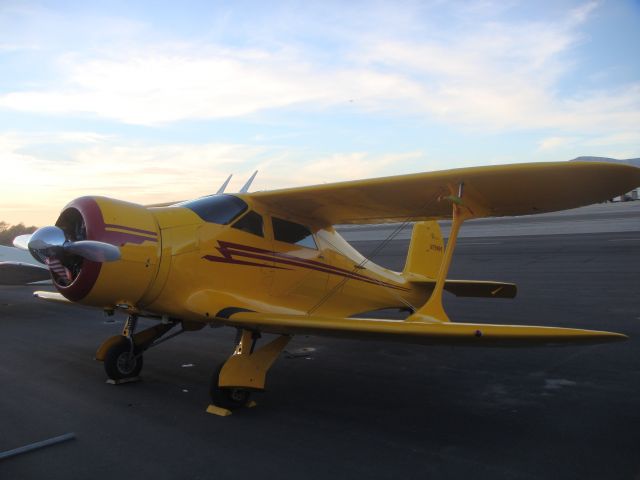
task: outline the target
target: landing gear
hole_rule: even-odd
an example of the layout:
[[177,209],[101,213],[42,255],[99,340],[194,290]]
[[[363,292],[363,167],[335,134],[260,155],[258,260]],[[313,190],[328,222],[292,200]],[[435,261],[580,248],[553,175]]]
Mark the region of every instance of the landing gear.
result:
[[251,395],[251,391],[245,388],[225,387],[219,387],[219,381],[220,373],[225,363],[221,363],[217,368],[212,377],[209,391],[212,404],[231,411],[245,406],[249,403]]
[[116,381],[134,378],[138,376],[143,366],[143,358],[142,354],[128,338],[124,336],[120,336],[120,341],[112,343],[106,351],[104,359],[104,367],[108,378]]
[[212,403],[207,410],[207,412],[223,416],[231,414],[231,410],[250,405],[250,395],[252,391],[260,391],[264,390],[267,372],[278,356],[290,340],[290,336],[282,335],[259,349],[255,349],[260,336],[259,332],[242,329],[239,341],[233,354],[227,361],[218,367],[211,381],[210,392]]
[[[99,347],[96,356],[96,360],[103,361],[105,370],[110,383],[122,383],[137,378],[143,368],[143,352],[148,349],[181,333],[188,330],[196,330],[202,328],[205,324],[197,324],[174,321],[158,324],[136,333],[137,315],[130,315],[124,325],[122,334],[110,337]],[[180,330],[161,339],[166,333],[177,325],[181,326]]]
[[[212,404],[207,408],[207,412],[222,416],[230,415],[232,410],[255,405],[250,399],[252,392],[264,390],[267,372],[290,340],[290,335],[281,335],[265,345],[256,349],[258,341],[261,337],[260,332],[240,328],[236,347],[231,357],[217,368],[212,378],[209,390]],[[103,361],[106,374],[109,378],[108,383],[118,384],[136,380],[142,369],[144,351],[185,331],[198,330],[204,327],[205,323],[174,320],[157,324],[139,332],[135,332],[137,324],[138,315],[129,315],[121,334],[108,338],[96,351],[96,360]],[[181,327],[179,331],[165,336],[177,324]]]

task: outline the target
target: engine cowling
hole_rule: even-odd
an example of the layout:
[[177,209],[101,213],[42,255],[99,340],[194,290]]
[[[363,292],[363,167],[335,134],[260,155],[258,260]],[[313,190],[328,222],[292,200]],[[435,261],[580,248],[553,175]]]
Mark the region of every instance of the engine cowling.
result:
[[56,222],[56,226],[63,230],[67,241],[93,240],[117,246],[120,250],[121,258],[117,261],[101,263],[77,256],[67,256],[62,262],[66,272],[59,276],[52,267],[52,275],[56,289],[69,300],[88,305],[109,308],[121,304],[137,306],[152,286],[158,271],[161,252],[161,239],[160,230],[153,214],[145,206],[99,196],[86,196],[74,200],[65,207]]

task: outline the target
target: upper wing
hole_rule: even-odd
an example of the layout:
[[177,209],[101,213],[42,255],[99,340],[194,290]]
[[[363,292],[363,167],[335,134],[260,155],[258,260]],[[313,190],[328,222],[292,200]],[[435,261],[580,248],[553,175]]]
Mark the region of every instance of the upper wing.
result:
[[285,212],[300,218],[312,218],[327,224],[380,223],[447,218],[451,216],[451,203],[438,200],[457,191],[459,185],[464,183],[464,196],[483,208],[473,214],[477,217],[523,215],[573,208],[606,200],[631,190],[640,184],[640,168],[622,164],[587,162],[557,162],[478,167],[337,183],[252,193],[251,198],[274,210]]
[[599,343],[626,339],[625,335],[610,332],[565,328],[533,326],[476,324],[465,323],[437,322],[430,323],[387,320],[257,313],[253,312],[233,312],[228,318],[217,318],[221,323],[238,327],[280,334],[314,334],[344,337],[381,339],[402,341],[407,343],[482,346],[528,346],[573,343]]

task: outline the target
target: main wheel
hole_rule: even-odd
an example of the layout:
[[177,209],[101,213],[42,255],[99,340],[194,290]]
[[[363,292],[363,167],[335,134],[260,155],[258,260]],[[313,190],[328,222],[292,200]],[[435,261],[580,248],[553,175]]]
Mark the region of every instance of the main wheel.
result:
[[143,366],[143,358],[141,354],[137,355],[137,348],[132,353],[130,341],[124,335],[121,340],[110,347],[105,354],[104,365],[108,378],[115,380],[119,380],[136,377],[138,376]]
[[222,362],[213,374],[210,385],[210,395],[212,403],[217,406],[231,410],[246,406],[249,401],[251,393],[249,390],[241,388],[229,387],[219,387],[219,376],[224,364]]

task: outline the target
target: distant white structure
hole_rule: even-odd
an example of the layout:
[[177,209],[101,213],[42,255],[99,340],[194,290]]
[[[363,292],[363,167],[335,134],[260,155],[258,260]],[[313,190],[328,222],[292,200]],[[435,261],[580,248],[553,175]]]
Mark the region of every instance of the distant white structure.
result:
[[626,194],[615,198],[614,201],[627,201],[634,200],[634,201],[639,199],[640,192],[640,188],[637,188],[627,193]]

